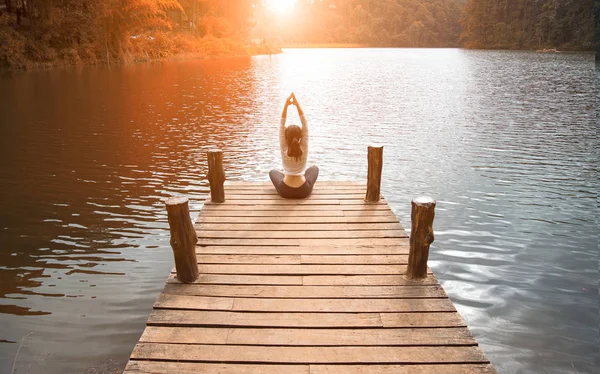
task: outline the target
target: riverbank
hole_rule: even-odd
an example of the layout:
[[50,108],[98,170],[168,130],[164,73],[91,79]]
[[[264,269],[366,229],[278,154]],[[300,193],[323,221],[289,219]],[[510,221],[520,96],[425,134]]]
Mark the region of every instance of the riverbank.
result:
[[130,36],[121,42],[118,49],[113,48],[93,42],[81,43],[74,46],[65,47],[53,46],[41,39],[34,42],[35,38],[27,38],[27,30],[17,30],[12,27],[4,27],[0,21],[0,71],[10,71],[64,68],[83,66],[114,65],[167,60],[204,59],[228,57],[237,57],[274,54],[281,53],[281,49],[267,44],[249,44],[241,40],[226,37],[220,38],[210,36],[198,38],[182,33],[157,31],[150,33]]
[[280,47],[283,48],[323,48],[366,48],[371,47],[367,44],[353,43],[287,43],[289,44],[284,44]]

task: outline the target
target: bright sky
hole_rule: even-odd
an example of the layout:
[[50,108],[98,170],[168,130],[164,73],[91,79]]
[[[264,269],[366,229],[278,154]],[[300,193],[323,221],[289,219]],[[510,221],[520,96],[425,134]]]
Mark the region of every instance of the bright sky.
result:
[[265,3],[267,7],[271,9],[275,12],[283,15],[284,14],[290,13],[293,9],[296,2],[296,0],[265,0]]

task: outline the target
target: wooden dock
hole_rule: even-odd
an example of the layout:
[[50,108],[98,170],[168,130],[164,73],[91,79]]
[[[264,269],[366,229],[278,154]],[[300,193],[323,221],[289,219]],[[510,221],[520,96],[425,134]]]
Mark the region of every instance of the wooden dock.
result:
[[195,223],[198,239],[196,248],[199,276],[193,283],[182,284],[171,274],[147,322],[147,326],[131,355],[125,373],[302,373],[308,374],[407,373],[496,373],[431,270],[422,281],[406,279],[409,249],[409,237],[385,201],[365,203],[366,183],[344,182],[317,182],[311,197],[303,200],[289,200],[279,197],[270,183],[250,183],[234,182],[225,184],[226,201],[221,204],[206,202]]

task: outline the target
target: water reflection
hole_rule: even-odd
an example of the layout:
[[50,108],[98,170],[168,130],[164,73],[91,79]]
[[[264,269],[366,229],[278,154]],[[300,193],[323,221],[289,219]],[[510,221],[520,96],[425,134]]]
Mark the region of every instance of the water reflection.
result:
[[10,367],[22,338],[34,331],[19,355],[17,367],[37,372],[80,372],[90,366],[115,367],[113,358],[122,364],[139,337],[152,304],[173,264],[162,199],[182,193],[190,198],[193,214],[199,210],[207,192],[205,151],[218,146],[224,150],[228,179],[266,180],[267,171],[278,164],[277,127],[283,98],[293,90],[306,109],[311,131],[311,163],[319,164],[324,181],[366,178],[366,145],[384,144],[383,193],[406,227],[410,222],[409,200],[418,194],[431,194],[438,200],[431,265],[494,364],[503,372],[566,371],[592,372],[598,329],[596,201],[597,191],[597,137],[594,123],[592,54],[547,54],[442,50],[360,50],[290,50],[282,55],[228,60],[194,61],[63,72],[35,72],[0,77],[0,178],[3,188],[0,235],[0,367]]

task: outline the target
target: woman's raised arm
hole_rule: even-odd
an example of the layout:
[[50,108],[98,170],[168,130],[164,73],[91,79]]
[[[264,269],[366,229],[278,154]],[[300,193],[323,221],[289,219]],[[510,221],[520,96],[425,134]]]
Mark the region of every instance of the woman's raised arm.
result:
[[286,100],[282,114],[282,120],[282,121],[284,125],[284,121],[283,120],[286,119],[287,115],[288,106],[293,104],[293,92]]
[[293,100],[293,106],[294,104],[297,108],[299,116],[303,116],[304,114],[304,113],[294,93],[293,94],[292,92],[291,97]]

